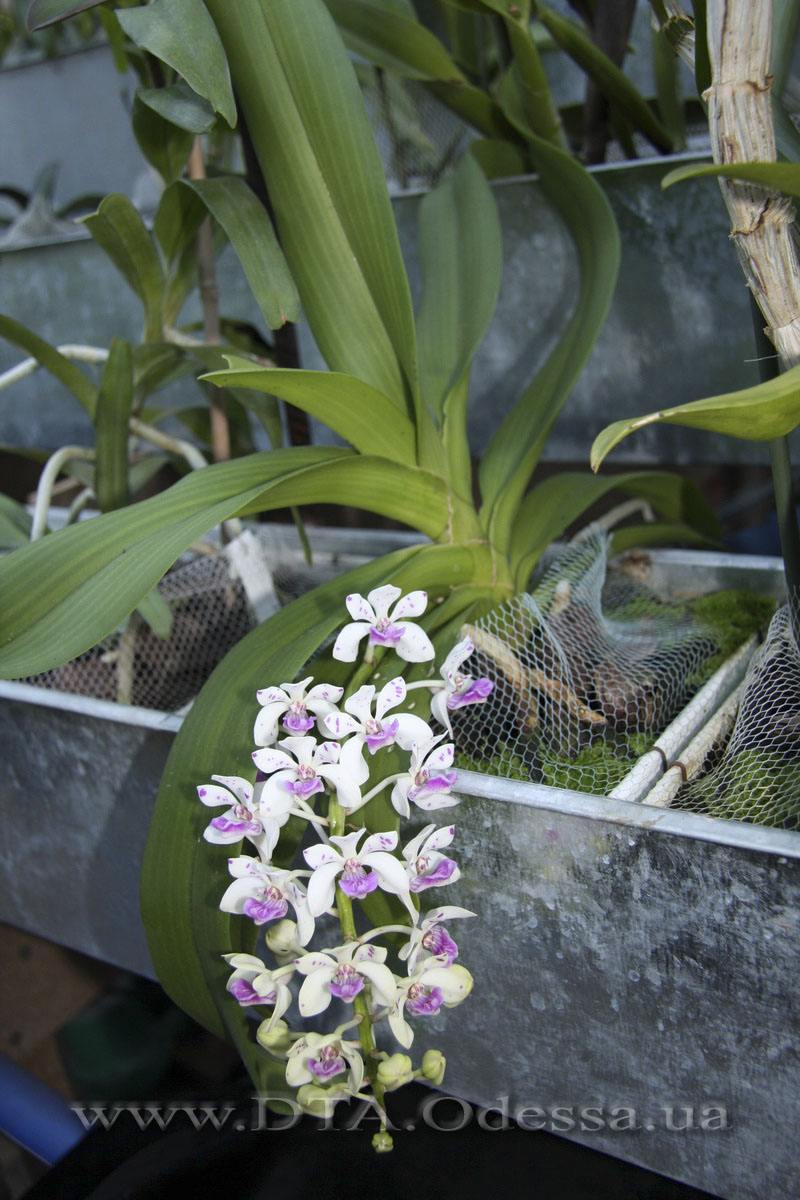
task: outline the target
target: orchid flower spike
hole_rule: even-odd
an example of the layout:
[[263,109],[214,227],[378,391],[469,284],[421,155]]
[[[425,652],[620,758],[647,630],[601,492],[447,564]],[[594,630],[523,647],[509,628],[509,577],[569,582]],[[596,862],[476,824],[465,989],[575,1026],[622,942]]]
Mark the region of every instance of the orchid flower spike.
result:
[[[360,641],[368,635],[370,647],[377,645],[391,648],[405,661],[420,662],[432,659],[436,653],[427,635],[418,625],[404,618],[420,616],[427,607],[427,594],[423,591],[414,591],[401,598],[401,590],[393,585],[385,585],[369,592],[366,599],[357,592],[346,597],[346,607],[354,621],[345,625],[336,639],[332,653],[337,660],[351,662],[356,660]],[[394,608],[388,611],[395,600]]]
[[443,682],[431,701],[431,713],[452,737],[450,712],[468,705],[485,702],[492,691],[494,686],[488,678],[483,677],[476,679],[471,675],[463,673],[461,669],[463,664],[471,655],[475,647],[470,637],[465,637],[453,647],[442,664],[440,672]]
[[254,730],[254,742],[259,747],[274,745],[277,740],[280,722],[288,735],[301,737],[312,729],[316,721],[321,730],[324,717],[336,711],[336,704],[341,698],[344,688],[326,684],[318,684],[306,691],[307,685],[313,682],[312,676],[297,683],[283,683],[278,687],[270,687],[257,691],[257,699],[262,707],[256,719]]

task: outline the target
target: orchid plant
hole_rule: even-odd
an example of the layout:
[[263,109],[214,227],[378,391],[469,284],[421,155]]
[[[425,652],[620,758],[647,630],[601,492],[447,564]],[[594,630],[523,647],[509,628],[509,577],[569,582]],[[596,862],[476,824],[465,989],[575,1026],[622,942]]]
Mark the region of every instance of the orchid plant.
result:
[[[447,734],[452,711],[485,698],[487,681],[470,678],[461,628],[527,585],[539,555],[589,507],[617,489],[648,500],[663,521],[622,531],[616,549],[665,535],[705,543],[718,527],[697,489],[666,473],[640,472],[604,477],[574,471],[530,484],[552,426],[590,354],[614,293],[620,243],[610,206],[594,178],[564,148],[542,135],[531,71],[539,61],[527,3],[503,9],[515,62],[495,103],[526,146],[545,193],[571,232],[581,272],[580,288],[559,340],[497,428],[474,476],[465,420],[472,359],[492,316],[501,281],[503,248],[493,194],[477,162],[469,156],[420,206],[419,243],[423,290],[415,310],[379,156],[347,51],[322,0],[154,0],[125,12],[126,31],[178,72],[180,96],[193,91],[225,119],[245,121],[266,184],[288,273],[329,371],[271,369],[227,355],[228,366],[205,377],[213,384],[283,399],[322,421],[347,444],[283,448],[205,467],[158,495],[18,548],[0,564],[0,676],[16,678],[51,668],[87,650],[119,625],[191,543],[221,521],[318,501],[348,504],[401,522],[420,533],[421,541],[327,583],[278,612],[233,649],[198,696],[174,744],[153,814],[142,879],[142,910],[155,969],[172,998],[208,1028],[237,1042],[259,1089],[272,1090],[268,1056],[255,1055],[244,1007],[230,996],[275,996],[261,1043],[282,1037],[291,972],[304,976],[303,1007],[319,1005],[331,978],[345,992],[364,980],[401,1034],[431,970],[454,972],[453,964],[429,961],[453,953],[438,916],[415,917],[417,894],[454,876],[447,853],[451,827],[428,826],[403,843],[398,824],[416,809],[430,813],[450,802],[452,749],[420,711],[396,710],[410,690],[431,693],[425,670],[433,651],[444,656],[442,685],[432,693],[430,717]],[[352,882],[371,911],[392,896],[405,914],[407,979],[392,989],[376,958],[351,940],[302,953],[308,930],[335,903],[341,918]],[[287,1079],[300,1087],[347,1075],[346,1088],[359,1092],[364,1079],[349,1027],[329,1036],[306,1034],[288,1049]],[[253,931],[261,918],[290,960],[264,970],[254,955]],[[250,284],[269,273],[278,242],[273,233],[245,257]],[[290,866],[300,827],[315,829],[319,842],[301,869]],[[258,855],[235,855],[232,884],[217,849],[245,838]],[[410,755],[388,784],[374,778],[375,759]],[[338,629],[344,594],[350,619],[336,640],[336,655],[307,665]],[[198,778],[210,780],[201,799],[224,810],[206,830],[205,807],[189,799]],[[403,660],[393,680],[371,680],[392,648]],[[36,0],[40,15],[63,16],[75,0]],[[177,232],[182,203],[199,195],[181,184],[170,193]],[[260,688],[254,760],[246,714]],[[223,763],[247,763],[235,774],[212,779]],[[225,885],[224,907],[208,904],[209,891]],[[292,908],[293,931],[276,914]]]
[[[392,1149],[383,1096],[416,1076],[441,1084],[446,1063],[439,1051],[428,1049],[416,1070],[408,1053],[415,1036],[408,1018],[425,1018],[465,1000],[473,985],[445,922],[476,915],[457,905],[440,905],[423,914],[417,904],[422,892],[456,883],[461,872],[447,851],[454,838],[454,825],[427,824],[401,848],[398,831],[368,833],[361,821],[363,808],[387,790],[394,812],[407,821],[415,808],[427,815],[455,805],[452,743],[444,743],[451,709],[484,702],[493,687],[488,678],[475,679],[461,670],[474,648],[468,637],[455,647],[443,664],[441,678],[408,685],[400,674],[378,689],[374,682],[345,688],[307,679],[259,690],[252,759],[258,771],[255,784],[240,776],[215,775],[197,791],[203,806],[227,810],[211,820],[202,837],[213,846],[238,847],[243,839],[255,853],[238,853],[227,862],[232,880],[219,901],[220,911],[243,917],[255,933],[262,929],[274,966],[251,953],[227,953],[222,956],[230,972],[225,989],[242,1009],[262,1013],[249,1052],[279,1062],[302,1110],[327,1117],[339,1101],[355,1097],[374,1104],[382,1125],[372,1142],[378,1151]],[[385,658],[376,671],[376,651],[392,652],[405,661],[428,663],[436,654],[428,636],[413,620],[427,608],[427,595],[420,590],[402,596],[398,587],[387,585],[345,599],[349,615],[362,619],[346,624],[335,641],[332,658],[352,663],[365,637],[367,641],[357,678],[386,674]],[[404,920],[359,930],[358,910],[378,889],[400,903]],[[292,980],[301,1019],[320,1017],[338,999],[348,1018],[328,1032],[292,1031],[285,1018],[293,1003]],[[279,866],[280,842],[291,822],[317,837],[302,849],[304,868]],[[433,727],[414,712],[397,710],[406,703],[410,687],[430,691]],[[402,770],[385,773],[380,762],[395,745],[410,758]],[[384,1020],[400,1051],[377,1048],[376,1027]],[[386,965],[390,949],[379,941],[392,933],[404,939],[395,951],[399,974]],[[324,948],[311,949],[315,936]]]

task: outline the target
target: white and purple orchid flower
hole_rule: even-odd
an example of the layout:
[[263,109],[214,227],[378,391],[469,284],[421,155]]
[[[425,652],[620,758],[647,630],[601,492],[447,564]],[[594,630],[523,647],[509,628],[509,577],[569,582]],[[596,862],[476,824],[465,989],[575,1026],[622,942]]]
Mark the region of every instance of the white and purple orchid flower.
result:
[[488,678],[482,677],[475,679],[472,675],[462,673],[461,668],[474,651],[474,645],[470,637],[465,637],[452,649],[443,662],[440,672],[443,682],[431,700],[431,715],[452,735],[450,712],[469,705],[485,702],[493,689],[493,684]]
[[364,746],[372,756],[380,749],[396,744],[407,752],[415,742],[424,742],[433,738],[432,731],[425,721],[412,713],[397,713],[387,720],[386,715],[406,699],[406,685],[401,676],[391,680],[376,694],[375,685],[364,685],[344,703],[345,713],[335,712],[326,716],[324,722],[326,730],[335,737],[348,739],[342,746],[340,762],[359,784],[365,783],[369,775],[369,768],[363,756]]
[[385,948],[366,943],[351,943],[323,952],[311,952],[297,959],[294,965],[299,973],[306,976],[299,993],[298,1004],[302,1017],[311,1017],[327,1009],[333,997],[349,1002],[364,989],[366,982],[371,985],[373,999],[381,1006],[392,1007],[396,998],[396,983],[392,971],[384,965],[387,952]]
[[346,596],[346,607],[353,621],[344,626],[336,639],[332,653],[335,659],[352,663],[357,659],[359,643],[366,636],[369,640],[369,655],[375,645],[393,649],[403,661],[422,662],[432,659],[436,653],[427,635],[419,626],[406,618],[421,616],[427,605],[427,594],[423,591],[414,591],[402,597],[401,589],[393,585],[385,585],[369,592],[366,598],[357,593]]
[[226,985],[227,989],[242,1006],[275,1006],[266,1025],[270,1030],[289,1007],[292,998],[289,983],[296,969],[294,964],[282,967],[275,971],[268,969],[262,960],[252,955],[236,953],[223,955],[224,960],[234,969]]
[[292,872],[273,867],[248,856],[242,856],[228,860],[229,873],[235,878],[225,892],[219,904],[221,911],[249,917],[258,926],[284,918],[290,906],[294,909],[297,921],[297,939],[301,946],[307,945],[313,935],[315,922],[314,917],[309,911],[306,894],[296,881],[296,877],[307,872]]
[[420,1017],[436,1015],[442,1007],[454,1007],[468,997],[473,985],[472,975],[465,968],[457,964],[446,966],[438,959],[425,959],[406,980],[398,981],[399,986],[395,1003],[387,1016],[393,1036],[406,1049],[413,1043],[413,1031],[405,1018],[406,1015]]
[[298,737],[308,734],[316,723],[322,732],[322,721],[327,715],[336,712],[336,705],[343,693],[343,688],[327,684],[319,684],[307,690],[308,685],[313,682],[313,677],[308,677],[297,683],[283,683],[278,687],[271,687],[259,690],[256,695],[261,707],[254,726],[254,741],[257,746],[262,747],[274,745],[278,739],[279,722],[288,735]]
[[357,807],[361,799],[359,787],[348,770],[339,765],[340,744],[332,740],[318,744],[313,736],[283,738],[278,745],[283,749],[266,747],[255,751],[252,756],[258,770],[270,778],[265,782],[261,798],[262,805],[277,802],[288,794],[304,806],[315,793],[323,791],[326,783],[335,788],[340,805],[347,810]]
[[399,950],[399,959],[407,960],[409,972],[414,972],[420,957],[434,957],[447,966],[451,965],[458,955],[458,946],[444,927],[443,922],[452,919],[474,917],[476,914],[462,907],[450,905],[441,907],[428,911],[418,925],[411,929],[409,941]]
[[203,838],[213,844],[234,844],[246,837],[268,858],[272,850],[267,845],[268,840],[257,802],[254,798],[254,786],[246,779],[236,776],[213,775],[211,783],[197,787],[198,797],[203,804],[209,807],[228,806],[227,811],[220,816],[214,817],[204,831]]
[[453,825],[437,828],[432,824],[426,826],[404,847],[402,852],[405,859],[410,891],[416,893],[432,887],[441,886],[455,882],[460,878],[460,869],[454,860],[441,853],[441,849],[451,844],[456,829]]
[[303,855],[312,872],[308,885],[308,908],[314,918],[330,909],[334,901],[336,880],[347,897],[362,899],[378,887],[401,898],[415,920],[417,913],[410,897],[408,877],[403,865],[391,852],[398,844],[398,835],[394,832],[377,833],[367,836],[361,848],[357,849],[358,843],[366,832],[365,827],[353,833],[341,836],[331,836],[329,844],[317,844],[304,850]]
[[364,1076],[364,1065],[358,1042],[348,1041],[342,1037],[340,1029],[331,1034],[306,1033],[294,1043],[287,1055],[286,1080],[291,1087],[299,1087],[306,1084],[323,1085],[335,1079],[348,1070],[348,1088],[353,1093],[359,1092]]
[[440,745],[442,734],[420,745],[415,743],[412,747],[410,764],[407,772],[402,774],[394,784],[391,795],[391,801],[396,811],[404,818],[409,818],[411,802],[426,811],[458,805],[459,798],[450,794],[450,789],[457,781],[457,772],[451,769],[454,758],[454,747],[452,743]]

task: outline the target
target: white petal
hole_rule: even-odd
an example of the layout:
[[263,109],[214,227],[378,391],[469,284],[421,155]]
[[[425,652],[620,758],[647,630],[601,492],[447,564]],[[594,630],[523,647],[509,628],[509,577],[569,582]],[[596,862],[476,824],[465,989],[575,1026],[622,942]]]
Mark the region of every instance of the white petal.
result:
[[430,771],[442,769],[447,769],[451,767],[454,759],[454,743],[448,743],[437,748],[426,758],[425,763],[426,768]]
[[308,975],[315,971],[330,968],[332,975],[337,968],[337,961],[329,955],[318,952],[310,952],[297,958],[292,966],[299,972],[304,975]]
[[322,842],[304,849],[303,855],[307,864],[312,870],[316,870],[324,864],[334,862],[341,863],[343,858],[333,849]]
[[338,860],[334,862],[326,862],[314,870],[308,884],[307,901],[309,913],[314,917],[318,917],[332,906],[335,894],[335,878],[342,868],[342,863]]
[[349,774],[359,787],[369,779],[369,767],[364,757],[365,738],[357,735],[343,744],[339,766]]
[[301,1016],[306,1017],[311,1017],[327,1009],[332,998],[328,985],[334,973],[335,967],[329,970],[318,970],[307,976],[300,989],[298,997],[298,1005]]
[[403,850],[404,857],[409,861],[417,858],[420,854],[422,845],[426,838],[432,833],[435,828],[433,823],[427,825],[412,839],[406,845]]
[[426,840],[424,850],[425,852],[432,851],[437,851],[448,846],[452,843],[455,831],[455,825],[441,827]]
[[207,784],[197,788],[198,797],[203,804],[207,806],[214,806],[227,805],[231,808],[236,802],[236,798],[231,792],[224,788],[211,784]]
[[364,685],[346,701],[344,706],[346,711],[351,714],[362,724],[371,717],[372,704],[375,694],[375,685]]
[[302,699],[305,693],[306,686],[312,681],[313,676],[310,676],[296,683],[288,682],[281,683],[281,686],[285,691],[289,699],[293,701],[298,699]]
[[213,775],[211,779],[230,789],[241,803],[249,806],[253,793],[253,786],[248,780],[237,776]]
[[314,686],[308,693],[306,699],[306,706],[314,711],[318,711],[315,706],[321,702],[335,704],[339,701],[344,693],[343,687],[323,683]]
[[265,782],[261,788],[258,800],[258,811],[260,816],[276,819],[284,823],[293,804],[293,797],[287,790],[285,784],[295,779],[297,773],[295,769],[278,771]]
[[[407,1049],[412,1045],[414,1037],[413,1031],[410,1026],[405,1020],[400,1011],[388,1013],[388,1022],[393,1035],[400,1045]],[[288,1078],[288,1068],[287,1070],[287,1080]]]
[[231,966],[238,970],[254,970],[258,973],[262,972],[266,970],[266,966],[262,960],[252,955],[241,953],[223,954],[223,959]]
[[405,819],[409,819],[410,815],[410,806],[407,797],[408,789],[411,783],[410,779],[403,780],[401,779],[393,787],[390,797],[392,805],[399,815]]
[[446,689],[442,689],[435,693],[431,701],[431,714],[452,736],[452,728],[449,713],[447,706],[447,693]]
[[371,625],[361,622],[346,624],[337,637],[331,654],[337,661],[351,662],[356,661],[359,643],[369,630]]
[[295,757],[297,763],[305,765],[312,763],[317,744],[316,738],[312,736],[287,736],[280,741],[279,745]]
[[473,985],[473,979],[469,971],[458,964],[454,964],[448,968],[436,967],[422,972],[421,980],[426,986],[437,987],[441,990],[444,1004],[449,1007],[454,1006],[462,1001],[469,995]]
[[354,1093],[360,1091],[364,1077],[364,1064],[360,1054],[342,1043],[341,1049],[344,1056],[350,1067],[350,1081],[351,1089]]
[[252,757],[257,768],[265,774],[270,774],[279,770],[296,769],[297,764],[289,755],[280,750],[268,748],[264,748],[253,752]]
[[401,594],[401,589],[393,585],[387,584],[372,590],[368,594],[368,600],[373,607],[375,614],[373,621],[387,615],[389,607]]
[[433,812],[444,808],[456,806],[460,803],[460,797],[448,792],[435,792],[428,794],[424,793],[414,798],[413,802],[424,812]]
[[406,752],[410,751],[413,744],[432,737],[432,732],[429,726],[420,718],[413,714],[401,713],[391,719],[398,721],[398,727],[395,739],[397,745]]
[[356,848],[359,840],[366,831],[364,827],[347,835],[331,835],[330,841],[340,848],[342,856],[345,860],[357,854]]
[[255,890],[252,879],[236,879],[226,890],[221,899],[219,905],[221,911],[231,913],[242,914],[245,901],[253,897]]
[[394,648],[396,652],[403,660],[411,662],[418,662],[429,661],[435,657],[435,650],[428,636],[418,625],[409,622],[404,625],[405,632]]
[[342,738],[361,730],[361,725],[350,716],[346,714],[337,711],[324,717],[323,722],[325,729],[335,737]]
[[378,693],[375,710],[377,718],[380,720],[386,712],[400,704],[406,697],[407,691],[405,682],[402,676],[398,676],[387,683]]
[[269,687],[264,689],[260,689],[256,694],[258,701],[261,705],[267,705],[279,702],[286,704],[290,701],[290,697],[285,689],[289,686],[285,684],[280,687]]
[[414,617],[422,615],[425,611],[427,606],[427,592],[419,590],[407,594],[396,605],[391,615],[392,623],[407,617]]
[[395,978],[391,970],[380,963],[374,962],[359,962],[358,969],[359,973],[369,980],[372,985],[374,998],[382,1006],[390,1007],[395,1003],[397,992]]
[[445,905],[427,912],[423,924],[428,925],[436,924],[446,920],[460,918],[467,918],[477,916],[474,912],[458,906],[450,905]]
[[366,840],[362,848],[362,855],[373,853],[379,851],[390,851],[396,848],[398,841],[398,834],[394,831],[385,831],[370,835]]
[[335,787],[338,801],[345,810],[352,811],[361,805],[361,793],[358,785],[352,775],[342,765],[331,765],[318,768],[318,775],[327,780]]
[[274,703],[266,704],[259,713],[254,724],[253,737],[256,745],[263,747],[273,745],[278,737],[278,728],[280,716],[289,709],[286,701],[279,701]]
[[362,621],[371,624],[375,622],[377,618],[375,611],[371,604],[360,594],[356,593],[347,596],[345,602],[347,610],[351,617],[356,621]]

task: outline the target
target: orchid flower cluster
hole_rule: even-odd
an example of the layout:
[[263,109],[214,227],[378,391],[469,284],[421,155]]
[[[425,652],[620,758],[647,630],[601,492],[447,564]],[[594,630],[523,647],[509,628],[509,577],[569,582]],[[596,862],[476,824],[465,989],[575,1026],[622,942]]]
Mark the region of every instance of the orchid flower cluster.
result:
[[[259,710],[254,727],[256,782],[221,774],[197,790],[202,804],[226,809],[207,826],[203,836],[211,843],[233,846],[245,838],[255,853],[238,854],[228,861],[232,882],[220,900],[221,911],[242,915],[262,929],[274,966],[251,954],[226,954],[231,973],[226,987],[240,1005],[271,1010],[257,1027],[256,1038],[265,1050],[286,1061],[286,1079],[304,1111],[326,1116],[340,1099],[370,1099],[382,1117],[381,1133],[374,1138],[376,1149],[390,1149],[383,1094],[420,1075],[436,1084],[442,1082],[446,1060],[437,1050],[427,1050],[417,1071],[407,1053],[415,1036],[407,1018],[431,1016],[466,999],[474,981],[465,967],[455,961],[459,950],[445,923],[476,915],[456,905],[441,905],[423,913],[418,909],[421,893],[456,882],[461,872],[447,852],[455,833],[453,824],[429,823],[402,845],[397,831],[369,833],[357,815],[372,798],[385,791],[398,817],[408,819],[415,807],[428,815],[455,806],[452,732],[450,713],[460,707],[485,701],[493,686],[488,679],[474,678],[462,669],[474,648],[468,637],[457,643],[442,665],[440,678],[407,684],[400,674],[380,687],[359,681],[376,675],[376,655],[391,650],[408,663],[431,661],[436,653],[425,631],[411,619],[426,611],[427,594],[387,585],[345,601],[352,620],[340,632],[331,653],[342,662],[356,662],[363,639],[367,647],[349,690],[308,679],[258,691]],[[403,922],[359,931],[353,905],[378,889],[398,898],[404,909]],[[272,862],[282,831],[291,817],[301,818],[318,840],[301,851],[305,866],[288,870]],[[335,998],[352,1007],[352,1017],[329,1033],[291,1032],[284,1018],[295,997],[301,1019],[321,1015]],[[401,708],[415,687],[431,691],[430,716],[441,728],[437,733],[422,717]],[[373,782],[381,750],[395,747],[410,757],[403,769]],[[310,949],[316,930],[328,914],[338,918],[337,944]],[[402,1050],[392,1053],[376,1048],[375,1025],[382,1020]],[[379,940],[386,934],[402,935],[395,972],[387,963],[388,950]]]

